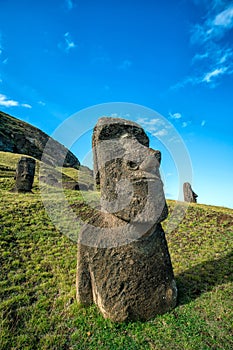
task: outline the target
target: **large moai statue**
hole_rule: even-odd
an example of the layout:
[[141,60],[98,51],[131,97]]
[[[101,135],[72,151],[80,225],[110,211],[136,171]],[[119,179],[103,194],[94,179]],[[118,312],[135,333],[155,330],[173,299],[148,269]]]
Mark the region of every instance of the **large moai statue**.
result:
[[84,305],[96,304],[99,308],[104,317],[116,322],[131,320],[148,320],[159,314],[165,313],[176,305],[177,297],[177,290],[165,235],[160,223],[167,217],[167,207],[159,171],[161,156],[160,152],[149,148],[149,140],[143,129],[136,123],[118,118],[101,118],[95,127],[92,140],[94,161],[94,173],[96,185],[100,187],[101,197],[101,211],[92,217],[88,224],[84,225],[80,233],[78,247],[77,276],[77,300]]
[[17,165],[15,177],[15,186],[13,190],[15,192],[21,192],[25,193],[27,192],[31,192],[32,187],[34,179],[35,169],[35,164],[36,164],[34,159],[29,157],[21,157]]
[[190,183],[186,182],[183,185],[184,201],[186,202],[193,203],[197,203],[197,199],[195,199],[199,196],[192,190]]

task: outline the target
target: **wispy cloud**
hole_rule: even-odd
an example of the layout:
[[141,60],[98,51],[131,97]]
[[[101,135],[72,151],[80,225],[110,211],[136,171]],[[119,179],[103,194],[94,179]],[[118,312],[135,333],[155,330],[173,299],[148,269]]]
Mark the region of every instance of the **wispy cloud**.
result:
[[68,51],[69,53],[70,49],[77,47],[76,46],[74,42],[71,37],[70,33],[68,32],[67,31],[64,35],[65,40],[66,44],[66,51]]
[[11,107],[17,107],[32,108],[32,106],[30,105],[25,103],[21,104],[17,101],[12,99],[9,99],[6,95],[2,94],[0,94],[0,106],[3,106],[8,108]]
[[65,0],[65,5],[68,10],[72,10],[73,9],[75,5],[73,0]]
[[182,118],[182,115],[179,113],[172,113],[174,114],[170,113],[169,112],[169,116],[173,119],[178,119]]
[[181,126],[183,127],[181,128],[185,128],[188,127],[191,123],[191,121],[184,121],[185,122],[182,122]]
[[204,127],[206,125],[206,121],[204,120],[202,120],[201,125],[201,127]]
[[25,108],[31,109],[32,107],[30,104],[24,103],[20,105]]
[[152,133],[158,131],[158,130],[161,125],[161,120],[158,118],[154,118],[150,119],[146,118],[138,118],[136,122],[145,128],[146,128],[146,130]]
[[[206,5],[206,12],[203,20],[198,23],[194,24],[191,30],[190,41],[191,45],[196,48],[196,53],[192,59],[192,70],[196,72],[196,73],[185,78],[170,88],[174,89],[182,88],[188,84],[196,85],[199,84],[206,84],[211,87],[215,87],[220,79],[224,76],[233,74],[233,51],[229,33],[233,26],[233,3],[229,4],[229,1],[223,0],[212,0],[204,2]],[[198,5],[199,1],[193,1]]]
[[214,5],[215,2],[212,0],[210,3],[209,10],[206,15],[206,19],[202,23],[198,23],[194,25],[191,31],[191,43],[206,43],[214,40],[223,38],[228,31],[233,27],[233,4],[229,5],[225,4],[228,3],[224,0],[221,6],[222,10],[216,13],[216,8]]
[[66,32],[63,37],[63,41],[58,44],[58,47],[67,53],[69,53],[71,49],[77,48],[76,47],[76,45],[73,40],[69,32]]
[[158,118],[154,118],[150,119],[148,118],[144,118],[140,117],[135,121],[139,124],[148,132],[150,132],[153,136],[158,137],[162,137],[167,136],[169,131],[168,129],[169,127],[162,119]]
[[218,77],[219,75],[223,75],[227,70],[229,68],[225,67],[219,67],[221,68],[217,68],[212,71],[209,72],[205,74],[202,80],[203,82],[210,83],[212,82],[214,78]]
[[126,60],[123,61],[118,67],[119,70],[128,70],[132,65],[132,61],[126,59]]
[[46,105],[45,102],[44,102],[40,100],[39,102],[38,100],[38,104],[42,106],[45,106]]

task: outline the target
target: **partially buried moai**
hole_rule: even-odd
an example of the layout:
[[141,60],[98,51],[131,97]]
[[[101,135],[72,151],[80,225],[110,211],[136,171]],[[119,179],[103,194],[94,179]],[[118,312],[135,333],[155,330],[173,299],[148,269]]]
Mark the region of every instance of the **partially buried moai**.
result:
[[187,202],[192,203],[196,203],[197,201],[197,199],[198,195],[193,191],[191,186],[190,183],[186,182],[183,185],[184,201]]
[[89,305],[94,302],[99,308],[104,317],[119,322],[130,320],[148,320],[159,314],[165,313],[176,305],[177,295],[177,290],[165,235],[160,223],[167,217],[167,207],[159,171],[161,156],[160,152],[149,148],[149,140],[143,129],[136,123],[118,118],[104,118],[100,118],[94,129],[92,142],[94,159],[94,172],[96,184],[100,187],[101,197],[101,211],[92,217],[88,224],[84,225],[80,233],[78,247],[77,278],[77,300],[84,305]]
[[21,157],[17,165],[15,177],[15,186],[13,190],[15,192],[21,192],[25,193],[27,192],[31,192],[34,179],[35,169],[35,161],[33,158],[27,157]]

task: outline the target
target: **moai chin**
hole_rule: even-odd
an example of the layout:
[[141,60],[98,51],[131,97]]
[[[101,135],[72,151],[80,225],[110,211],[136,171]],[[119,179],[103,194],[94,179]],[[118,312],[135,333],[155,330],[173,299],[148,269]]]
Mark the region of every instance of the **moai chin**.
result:
[[177,295],[177,290],[170,257],[164,232],[161,226],[161,221],[167,217],[167,207],[159,171],[161,156],[160,152],[149,148],[149,140],[143,129],[136,123],[118,118],[101,118],[95,127],[92,140],[94,163],[94,173],[96,184],[100,187],[101,197],[101,212],[92,218],[82,229],[79,236],[77,270],[77,300],[84,305],[89,305],[94,302],[99,308],[104,317],[116,322],[131,320],[148,320],[159,314],[165,313],[176,305]]
[[25,157],[21,157],[17,165],[15,177],[15,186],[13,190],[15,192],[21,192],[25,193],[27,192],[31,192],[32,187],[34,179],[35,169],[35,161],[33,158]]
[[186,202],[193,203],[197,203],[197,199],[198,195],[192,190],[190,183],[186,182],[183,185],[184,201]]

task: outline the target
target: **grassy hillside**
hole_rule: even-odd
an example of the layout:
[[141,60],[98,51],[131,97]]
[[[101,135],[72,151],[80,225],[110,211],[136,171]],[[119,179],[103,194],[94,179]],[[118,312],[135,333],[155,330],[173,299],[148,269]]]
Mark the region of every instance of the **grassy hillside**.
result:
[[[103,319],[95,306],[84,308],[75,302],[76,244],[58,231],[54,226],[44,208],[40,195],[37,177],[34,184],[33,194],[16,194],[9,191],[14,184],[13,175],[18,156],[0,152],[0,323],[0,349],[107,349],[111,350],[140,349],[194,349],[198,350],[217,349],[232,349],[233,321],[232,301],[233,277],[232,269],[233,263],[232,249],[233,245],[233,210],[202,205],[190,205],[182,222],[173,232],[167,229],[167,238],[179,292],[179,304],[172,312],[157,317],[149,322],[140,322],[115,324]],[[88,208],[81,205],[83,199],[79,192],[66,190],[66,195],[76,212],[85,210],[88,216]],[[66,170],[66,176],[75,178],[74,170]],[[169,200],[170,213],[176,204]],[[165,230],[170,221],[166,220],[164,224]]]

